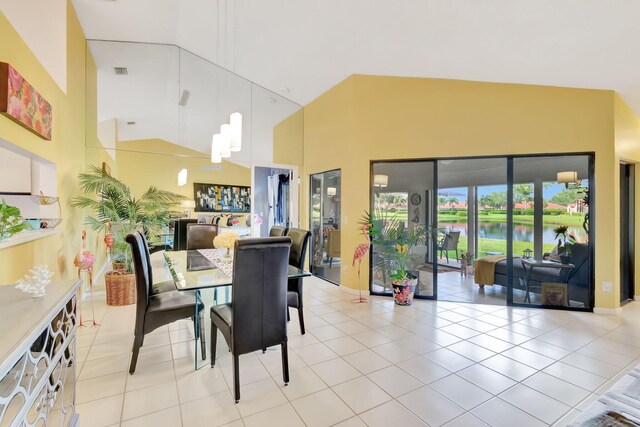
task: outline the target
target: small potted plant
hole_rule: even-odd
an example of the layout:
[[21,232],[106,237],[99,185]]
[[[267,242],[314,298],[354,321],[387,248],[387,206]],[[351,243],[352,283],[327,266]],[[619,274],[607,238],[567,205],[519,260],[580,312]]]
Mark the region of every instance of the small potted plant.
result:
[[19,232],[30,228],[29,224],[22,219],[20,209],[14,206],[8,205],[3,198],[0,204],[0,240],[11,237],[13,235]]
[[384,275],[390,279],[392,284],[395,303],[399,305],[411,305],[413,300],[418,278],[414,273],[422,260],[421,256],[412,253],[412,249],[417,245],[426,241],[428,232],[423,226],[417,225],[407,227],[401,222],[393,219],[385,221],[381,226],[373,226],[368,229],[374,249],[374,268],[382,271]]
[[552,230],[556,233],[555,238],[558,239],[558,243],[557,247],[559,256],[562,263],[566,264],[570,263],[571,259],[571,249],[575,241],[575,237],[568,233],[568,225],[562,225],[557,227]]

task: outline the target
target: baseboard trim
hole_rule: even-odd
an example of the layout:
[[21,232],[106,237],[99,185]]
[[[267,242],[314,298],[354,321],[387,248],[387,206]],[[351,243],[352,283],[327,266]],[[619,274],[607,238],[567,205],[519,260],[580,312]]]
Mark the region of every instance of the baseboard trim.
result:
[[622,314],[622,308],[620,307],[616,308],[612,308],[594,307],[594,313],[596,314],[609,315],[618,315]]

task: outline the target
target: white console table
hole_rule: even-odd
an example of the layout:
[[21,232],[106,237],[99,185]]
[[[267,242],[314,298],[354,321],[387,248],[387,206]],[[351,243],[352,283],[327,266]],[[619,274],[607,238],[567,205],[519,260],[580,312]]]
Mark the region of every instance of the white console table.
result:
[[77,291],[82,281],[56,281],[47,286],[47,294],[41,298],[34,298],[10,286],[0,286],[0,427],[60,426],[65,427],[78,426],[78,415],[75,410],[76,354],[77,305],[76,297]]

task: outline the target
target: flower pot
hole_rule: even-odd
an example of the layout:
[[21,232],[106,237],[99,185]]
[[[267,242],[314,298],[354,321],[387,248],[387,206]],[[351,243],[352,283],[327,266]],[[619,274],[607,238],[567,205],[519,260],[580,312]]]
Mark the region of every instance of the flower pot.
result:
[[412,277],[401,279],[393,279],[391,280],[393,288],[394,300],[397,305],[407,306],[412,304],[416,286],[418,282],[418,278],[414,276],[410,276]]
[[135,274],[124,271],[112,271],[105,274],[106,301],[109,306],[123,306],[133,304],[136,302],[136,291]]
[[563,254],[561,255],[560,256],[560,260],[562,264],[568,264],[571,262],[571,258],[572,258],[570,254]]

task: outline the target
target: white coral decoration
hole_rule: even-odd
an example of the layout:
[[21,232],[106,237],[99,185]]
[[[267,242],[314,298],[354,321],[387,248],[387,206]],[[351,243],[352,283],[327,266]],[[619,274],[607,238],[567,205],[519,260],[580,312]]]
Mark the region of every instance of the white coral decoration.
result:
[[234,249],[235,241],[239,239],[239,235],[234,232],[223,232],[215,237],[213,240],[213,243],[216,248],[221,248]]
[[24,278],[17,281],[15,288],[27,293],[31,293],[34,298],[44,296],[46,292],[46,287],[51,281],[51,277],[55,274],[50,271],[46,265],[38,265],[28,271],[32,274],[32,276],[26,275]]

